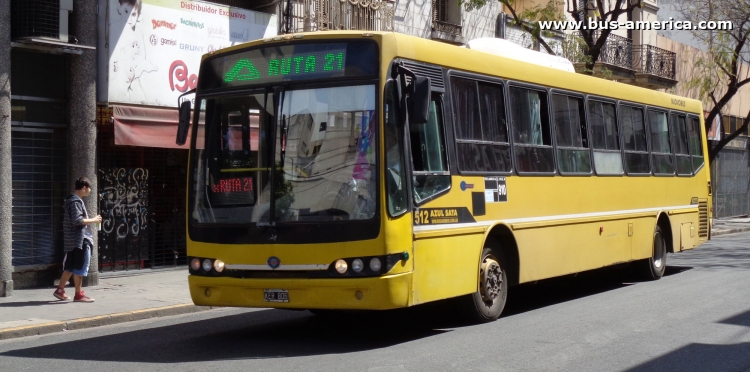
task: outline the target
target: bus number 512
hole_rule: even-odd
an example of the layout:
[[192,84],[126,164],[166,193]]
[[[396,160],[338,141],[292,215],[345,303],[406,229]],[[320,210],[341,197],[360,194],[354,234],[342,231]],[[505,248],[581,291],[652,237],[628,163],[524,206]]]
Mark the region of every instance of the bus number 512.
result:
[[418,212],[415,215],[415,225],[425,224],[429,224],[429,211],[427,210],[416,211]]

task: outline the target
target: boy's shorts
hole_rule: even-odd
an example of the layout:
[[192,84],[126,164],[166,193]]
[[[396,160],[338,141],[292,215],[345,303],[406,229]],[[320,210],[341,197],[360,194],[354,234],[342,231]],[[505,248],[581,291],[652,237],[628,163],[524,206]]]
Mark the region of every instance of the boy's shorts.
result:
[[92,245],[88,239],[84,239],[82,248],[77,248],[70,252],[66,253],[63,263],[64,270],[80,276],[87,276],[90,261]]

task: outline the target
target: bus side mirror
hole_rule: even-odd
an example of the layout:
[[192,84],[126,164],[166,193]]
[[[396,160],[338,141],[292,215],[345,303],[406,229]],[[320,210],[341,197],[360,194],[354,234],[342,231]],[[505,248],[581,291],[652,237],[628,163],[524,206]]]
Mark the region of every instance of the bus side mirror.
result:
[[179,111],[179,120],[177,133],[176,140],[176,144],[180,146],[184,145],[186,142],[189,128],[190,124],[190,120],[191,106],[190,101],[185,101],[180,104]]
[[419,76],[413,81],[413,92],[410,96],[410,107],[409,120],[410,124],[423,124],[427,123],[429,115],[430,93],[430,86],[431,88],[430,78]]

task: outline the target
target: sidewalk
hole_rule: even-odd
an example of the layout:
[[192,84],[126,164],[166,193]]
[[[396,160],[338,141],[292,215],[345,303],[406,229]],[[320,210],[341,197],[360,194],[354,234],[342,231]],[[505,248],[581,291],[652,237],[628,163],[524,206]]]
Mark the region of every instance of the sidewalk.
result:
[[[205,310],[209,308],[192,305],[187,282],[188,271],[185,267],[178,270],[158,271],[146,270],[101,274],[99,286],[82,288],[88,296],[95,299],[95,303],[78,303],[71,300],[61,301],[53,297],[54,288],[14,290],[12,297],[0,298],[0,340],[12,338],[106,325],[149,318],[175,315]],[[72,300],[74,293],[74,287],[66,286],[66,293]]]
[[[181,269],[164,271],[140,270],[101,274],[99,286],[83,288],[87,295],[95,299],[95,303],[77,303],[70,301],[60,301],[53,297],[53,288],[15,290],[12,297],[0,298],[0,340],[100,326],[157,317],[168,316],[207,310],[210,308],[194,306],[189,293],[187,282],[188,271],[186,267]],[[712,237],[746,231],[750,231],[750,218],[713,219]],[[74,288],[67,286],[66,291],[68,296],[73,297]]]
[[750,218],[745,217],[743,218],[714,218],[712,222],[711,237],[741,232],[750,231]]

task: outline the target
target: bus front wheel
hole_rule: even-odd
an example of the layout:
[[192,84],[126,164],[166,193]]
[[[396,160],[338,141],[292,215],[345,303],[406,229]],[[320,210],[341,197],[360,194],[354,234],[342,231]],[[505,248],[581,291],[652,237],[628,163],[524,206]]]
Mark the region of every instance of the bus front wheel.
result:
[[644,269],[642,270],[646,278],[652,280],[658,280],[664,275],[666,266],[667,252],[666,242],[661,229],[657,224],[654,231],[652,251],[652,257],[644,261]]
[[466,297],[467,305],[467,309],[475,321],[482,322],[487,322],[496,320],[501,314],[503,310],[507,299],[508,283],[504,261],[498,250],[490,247],[485,247],[482,252],[480,263],[478,280],[479,288],[477,292],[471,294]]

